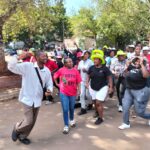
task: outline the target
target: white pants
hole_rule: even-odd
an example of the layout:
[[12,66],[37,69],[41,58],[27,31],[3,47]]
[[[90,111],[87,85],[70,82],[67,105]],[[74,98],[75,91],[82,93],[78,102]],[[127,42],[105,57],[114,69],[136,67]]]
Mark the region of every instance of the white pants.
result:
[[[85,82],[81,82],[81,91],[80,98],[81,108],[86,109],[86,107],[88,104],[92,104],[91,97],[89,91],[90,90],[86,88],[86,83]],[[84,99],[88,98],[87,99],[87,100]]]
[[89,87],[89,91],[92,97],[92,100],[105,101],[106,98],[108,93],[108,86],[105,86],[103,87],[98,91],[93,90],[91,87]]

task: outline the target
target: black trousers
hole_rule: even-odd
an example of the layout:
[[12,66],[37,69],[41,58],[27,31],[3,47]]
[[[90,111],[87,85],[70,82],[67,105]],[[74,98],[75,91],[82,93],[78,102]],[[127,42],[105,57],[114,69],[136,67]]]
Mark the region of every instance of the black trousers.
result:
[[123,99],[126,87],[125,84],[125,78],[121,76],[120,75],[118,79],[116,79],[116,90],[119,103],[119,105],[123,106],[122,105],[122,99]]

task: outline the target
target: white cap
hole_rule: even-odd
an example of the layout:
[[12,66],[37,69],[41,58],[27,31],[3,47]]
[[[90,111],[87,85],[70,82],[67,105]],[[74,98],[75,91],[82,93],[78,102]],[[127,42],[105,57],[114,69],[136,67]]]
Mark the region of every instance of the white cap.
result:
[[150,47],[146,46],[144,46],[142,50],[145,51],[149,51],[150,49]]
[[129,48],[135,48],[135,46],[133,45],[128,45]]
[[110,49],[113,50],[115,51],[117,49],[114,47]]

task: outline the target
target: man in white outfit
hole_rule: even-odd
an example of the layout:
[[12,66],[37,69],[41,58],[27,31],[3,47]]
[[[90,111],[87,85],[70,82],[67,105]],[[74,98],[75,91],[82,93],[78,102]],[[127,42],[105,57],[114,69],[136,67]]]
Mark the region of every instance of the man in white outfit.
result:
[[[53,90],[53,84],[52,80],[51,73],[48,68],[47,69],[44,65],[46,61],[46,55],[43,51],[39,51],[37,52],[36,53],[36,58],[37,62],[33,64],[33,63],[28,62],[22,63],[18,63],[18,60],[22,58],[24,54],[20,55],[17,59],[17,56],[13,56],[12,60],[8,63],[8,69],[12,72],[16,74],[18,74],[22,76],[22,87],[20,91],[19,100],[22,104],[24,109],[24,119],[20,122],[17,123],[14,127],[12,134],[12,140],[15,141],[19,140],[21,143],[26,144],[30,144],[30,140],[27,138],[35,124],[36,120],[42,100],[44,93],[46,96],[50,95]],[[45,86],[47,90],[45,93],[43,90]],[[40,77],[39,79],[38,74],[38,72]],[[37,73],[36,71],[37,68]],[[40,81],[41,78],[41,83]]]

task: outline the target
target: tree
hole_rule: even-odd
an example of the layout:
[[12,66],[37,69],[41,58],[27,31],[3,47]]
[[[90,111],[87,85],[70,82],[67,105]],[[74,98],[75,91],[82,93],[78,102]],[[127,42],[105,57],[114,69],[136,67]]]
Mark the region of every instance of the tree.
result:
[[23,41],[25,41],[28,47],[27,43],[32,43],[31,45],[34,46],[33,43],[37,43],[36,44],[37,46],[39,42],[41,46],[39,47],[43,48],[41,44],[45,41],[63,41],[64,37],[72,36],[71,35],[70,29],[70,25],[68,21],[68,17],[66,16],[63,1],[58,1],[58,0],[52,5],[48,3],[50,2],[44,3],[39,3],[37,8],[35,5],[29,5],[27,10],[25,11],[19,11],[11,17],[11,19],[5,24],[4,29],[4,37],[5,41],[12,40],[19,40],[23,38],[24,38]]
[[94,10],[93,10],[89,8],[81,8],[78,13],[79,14],[77,14],[70,19],[71,20],[72,28],[73,31],[75,35],[79,36],[83,36],[92,38],[96,40],[98,30],[97,21],[95,17]]
[[[54,27],[51,32],[49,32],[47,36],[48,36],[49,40],[59,41],[63,42],[65,37],[66,38],[67,38],[72,36],[71,25],[69,21],[69,17],[67,16],[66,15],[66,10],[64,6],[63,0],[56,0],[55,4],[56,5],[52,6],[52,13],[54,17],[55,15],[55,19],[52,24],[53,24],[53,28]],[[49,36],[50,34],[50,38]]]
[[19,40],[23,38],[24,38],[23,41],[26,41],[24,42],[29,43],[29,41],[32,41],[36,39],[35,37],[38,35],[42,37],[44,35],[48,32],[52,30],[53,26],[52,23],[55,18],[54,17],[51,12],[52,12],[52,10],[48,0],[44,0],[40,1],[34,1],[34,3],[28,3],[28,6],[26,10],[24,11],[22,11],[19,7],[17,11],[13,16],[12,14],[11,18],[5,23],[3,30],[4,39],[5,41],[12,40]]
[[18,8],[23,9],[25,9],[28,3],[33,1],[31,0],[21,0],[23,1],[17,0],[10,0],[4,1],[6,0],[0,0],[0,23],[1,21],[0,28],[0,73],[4,72],[6,69],[6,64],[4,54],[3,36],[3,28],[5,24],[10,18],[12,15],[16,13]]
[[92,37],[96,39],[97,43],[97,44],[104,45],[102,44],[107,44],[111,46],[115,46],[120,48],[124,48],[125,45],[131,43],[136,40],[144,40],[147,36],[147,35],[150,31],[150,1],[148,0],[128,0],[124,1],[120,0],[92,0],[95,4],[95,9],[87,8],[81,8],[78,13],[71,18],[72,27],[72,31],[73,29],[75,35],[81,35],[87,37]]
[[[97,20],[98,18],[98,23],[100,27],[99,34],[102,38],[106,37],[111,40],[113,44],[119,47],[123,48],[125,44],[126,44],[132,41],[129,40],[137,39],[141,40],[141,37],[145,37],[148,32],[149,30],[150,32],[150,12],[149,14],[150,9],[148,7],[148,1],[138,0],[128,0],[124,1],[120,0],[106,0],[108,1],[97,0],[97,5],[101,13],[97,12],[99,14]],[[130,39],[128,40],[125,39]]]
[[54,40],[63,41],[64,37],[66,37],[71,36],[70,27],[70,25],[68,21],[68,18],[65,13],[65,9],[63,4],[63,0],[55,0],[53,4],[52,4],[50,0],[10,0],[4,1],[6,0],[0,0],[0,37],[1,46],[0,53],[0,72],[4,71],[6,67],[6,65],[4,57],[4,42],[7,42],[13,40],[21,40],[23,39],[27,45],[28,46],[33,46],[34,43],[39,44],[40,47],[43,48],[43,44],[45,40],[49,39],[50,40]]

